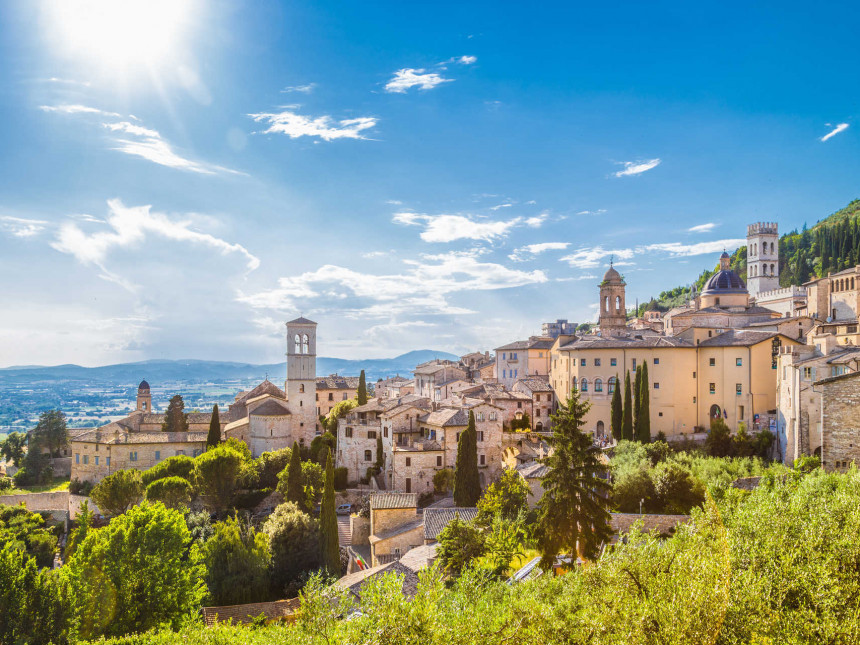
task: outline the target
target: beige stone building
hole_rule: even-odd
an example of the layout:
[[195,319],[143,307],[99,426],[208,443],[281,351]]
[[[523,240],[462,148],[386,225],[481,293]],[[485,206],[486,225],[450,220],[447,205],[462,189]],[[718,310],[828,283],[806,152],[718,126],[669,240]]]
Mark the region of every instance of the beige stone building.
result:
[[531,398],[531,430],[538,432],[549,432],[552,428],[552,421],[551,416],[555,411],[556,407],[555,394],[548,377],[528,377],[516,380],[513,387],[514,392],[523,393]]
[[437,359],[420,365],[415,368],[414,375],[414,394],[435,401],[440,401],[450,395],[450,387],[457,381],[469,381],[469,372],[460,362]]
[[807,314],[823,321],[850,321],[857,322],[858,311],[860,307],[860,265],[813,280],[805,284],[807,292]]
[[823,467],[829,471],[844,471],[860,462],[860,379],[860,372],[855,371],[817,381],[815,385],[821,390],[821,405],[822,443],[820,453]]
[[370,496],[370,524],[371,568],[398,559],[408,551],[422,545],[424,536],[423,517],[417,513],[417,493],[378,493]]
[[549,337],[532,336],[527,340],[510,343],[496,349],[495,373],[497,382],[511,389],[518,378],[524,378],[528,376],[549,376],[549,354],[554,341]]
[[374,396],[382,399],[395,398],[413,393],[411,391],[407,392],[403,392],[402,390],[406,384],[414,384],[413,379],[397,375],[386,379],[379,379],[375,385],[374,390]]
[[[359,377],[349,377],[333,374],[326,377],[317,377],[316,382],[316,417],[327,416],[338,403],[357,397],[359,382]],[[321,430],[318,423],[318,430]]]

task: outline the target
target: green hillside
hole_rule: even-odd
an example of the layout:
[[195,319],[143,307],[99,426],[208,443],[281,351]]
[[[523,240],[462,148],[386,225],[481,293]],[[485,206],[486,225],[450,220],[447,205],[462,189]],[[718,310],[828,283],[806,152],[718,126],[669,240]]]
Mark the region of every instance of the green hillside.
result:
[[[810,280],[860,264],[860,198],[808,228],[805,224],[801,231],[795,230],[783,234],[779,239],[780,261],[780,286],[800,285]],[[656,300],[658,308],[665,310],[685,303],[690,290],[690,285],[678,287],[662,292]],[[731,255],[731,266],[745,281],[747,272],[746,246],[741,246]],[[694,283],[698,291],[705,283],[719,268],[718,264],[712,269],[703,271]],[[638,313],[642,314],[651,303],[641,304]]]

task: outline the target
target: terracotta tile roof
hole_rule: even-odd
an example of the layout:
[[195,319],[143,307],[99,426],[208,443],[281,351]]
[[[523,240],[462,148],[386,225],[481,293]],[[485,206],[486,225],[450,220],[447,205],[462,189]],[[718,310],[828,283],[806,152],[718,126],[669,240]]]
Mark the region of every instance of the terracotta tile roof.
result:
[[534,376],[521,378],[514,385],[518,383],[533,392],[540,392],[553,391],[547,379]]
[[282,620],[292,618],[300,606],[300,598],[295,598],[287,600],[216,607],[203,607],[201,610],[205,626],[213,626],[219,622],[225,622],[230,620],[235,624],[247,624],[262,614],[269,621]]
[[460,409],[444,408],[446,409],[436,410],[418,418],[420,422],[442,427],[456,427],[467,426],[469,416],[466,410]]
[[742,329],[732,329],[708,339],[701,341],[699,347],[751,346],[771,339],[777,336],[782,335],[777,332]]
[[679,347],[694,348],[693,344],[683,339],[673,336],[651,336],[635,334],[630,336],[609,337],[591,336],[579,338],[559,348],[564,351],[570,350],[599,349],[652,348],[668,348]]
[[388,563],[350,574],[338,580],[335,584],[350,591],[360,603],[361,597],[361,588],[368,579],[381,575],[395,574],[401,577],[403,581],[401,589],[404,596],[410,599],[416,595],[419,578],[413,570],[397,561]]
[[76,442],[121,445],[133,445],[163,443],[206,443],[208,432],[180,432],[176,433],[160,432],[131,432],[121,431],[117,433],[111,430],[107,430],[110,426],[105,427],[85,433],[71,439],[71,442]]
[[358,389],[360,377],[342,376],[334,374],[324,377],[316,377],[316,385],[317,389]]
[[371,495],[370,504],[372,510],[385,509],[394,509],[417,508],[417,493],[375,493]]
[[496,351],[501,350],[513,350],[536,349],[550,349],[554,343],[554,339],[550,338],[536,337],[532,337],[527,340],[521,341],[515,341],[506,345],[496,348]]
[[270,400],[249,411],[249,416],[284,416],[292,414],[285,404],[276,400]]
[[837,381],[845,380],[859,376],[860,376],[860,372],[851,372],[844,374],[830,377],[819,380],[815,382],[815,385],[826,384]]
[[244,403],[250,399],[255,398],[264,394],[269,394],[276,397],[284,399],[287,398],[283,390],[269,381],[265,379],[263,382],[251,390],[243,394],[243,396],[235,401],[233,405]]
[[317,323],[306,318],[302,316],[302,317],[297,318],[286,323],[289,325],[294,324],[298,324],[300,325],[305,324],[316,325]]
[[457,516],[464,522],[470,522],[474,520],[477,515],[477,508],[451,507],[453,508],[424,508],[424,540],[436,540],[440,532]]
[[533,461],[519,465],[516,468],[517,472],[525,479],[541,479],[548,473],[548,467],[541,463],[534,461]]

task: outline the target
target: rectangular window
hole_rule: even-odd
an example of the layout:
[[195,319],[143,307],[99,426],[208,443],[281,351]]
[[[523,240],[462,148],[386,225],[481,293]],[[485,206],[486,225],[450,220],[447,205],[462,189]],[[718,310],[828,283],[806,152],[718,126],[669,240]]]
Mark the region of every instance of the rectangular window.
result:
[[376,431],[374,430],[369,430],[367,433],[367,438],[370,439],[376,439]]
[[693,379],[696,379],[696,373],[697,372],[693,371],[692,376]]
[[[368,462],[372,461],[372,451],[370,450],[365,450],[364,453],[364,462]],[[409,461],[407,458],[407,462]]]
[[594,366],[601,366],[601,359],[599,358],[595,358],[594,361]]
[[586,360],[587,359],[583,358],[581,359],[580,360],[580,366],[585,367],[586,365]]
[[352,438],[353,436],[353,429],[350,427],[346,427],[344,431],[344,434],[345,438]]
[[344,401],[348,400],[348,395],[347,393],[343,393],[342,398],[343,402]]
[[715,366],[716,362],[715,357],[714,359],[713,357],[709,359],[709,366]]
[[78,464],[80,463],[80,457],[79,453],[75,453],[75,463]]
[[436,460],[436,466],[438,467],[442,467],[442,457],[441,455],[437,455]]
[[518,401],[517,404],[518,409],[521,409],[522,407],[522,402],[520,401]]
[[506,360],[506,354],[504,351],[502,354],[502,360]]
[[108,457],[106,457],[106,464],[109,468],[111,459],[108,455]]
[[155,451],[155,459],[156,461],[160,461],[160,451]]
[[653,360],[653,364],[656,365],[658,365],[660,361],[660,359],[658,358],[654,358]]
[[659,389],[660,385],[659,382],[654,382],[653,386],[655,390],[656,389]]
[[611,358],[610,361],[610,365],[613,366],[617,366],[617,358]]
[[738,396],[742,395],[742,385],[741,383],[737,383],[736,386],[736,395],[738,395]]
[[480,456],[479,454],[479,465],[482,466],[486,465],[485,459],[485,455],[481,454]]
[[476,421],[484,421],[484,414],[483,412],[479,412],[476,416]]
[[715,388],[715,383],[710,383],[709,386],[709,393],[711,394],[715,394],[716,386]]
[[333,401],[334,400],[333,393],[329,393],[328,395],[328,399],[329,401]]
[[497,418],[496,412],[490,412],[489,415],[489,420],[491,421],[495,421]]
[[484,441],[484,432],[482,431],[478,431],[477,434],[477,441],[482,442]]
[[813,370],[811,367],[806,367],[804,368],[803,369],[803,373],[804,379],[808,379],[807,380],[812,378]]
[[84,464],[88,464],[88,455],[84,455],[83,462]]
[[632,370],[635,371],[636,371],[637,367],[637,359],[633,358],[635,359],[632,359]]
[[388,437],[388,428],[386,427],[384,428],[383,429],[383,437],[386,438]]
[[517,378],[518,374],[518,369],[515,369],[514,372],[514,378]]
[[99,456],[95,456],[95,465],[98,466],[99,464]]
[[137,452],[135,451],[129,453],[129,461],[137,461]]
[[411,459],[410,457],[406,457],[405,460],[406,463],[404,464],[408,467],[411,466]]
[[739,420],[744,420],[744,406],[739,406]]
[[743,364],[742,358],[738,357],[740,358],[736,358],[736,366],[742,366]]

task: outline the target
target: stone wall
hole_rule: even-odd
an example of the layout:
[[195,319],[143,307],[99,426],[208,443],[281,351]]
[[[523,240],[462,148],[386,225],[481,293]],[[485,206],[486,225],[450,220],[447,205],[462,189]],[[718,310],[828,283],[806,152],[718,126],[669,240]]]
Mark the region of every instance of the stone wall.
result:
[[91,499],[85,496],[73,495],[66,491],[5,495],[0,496],[0,504],[17,505],[23,502],[27,509],[32,512],[44,511],[59,514],[68,515],[69,519],[73,520],[78,516],[82,501],[88,501],[89,509],[98,514],[102,513]]
[[401,556],[413,548],[423,545],[424,541],[424,526],[421,524],[409,530],[378,541],[371,540],[371,549],[372,559],[371,566],[377,566],[379,563],[379,556],[390,555],[396,554],[398,549]]
[[406,508],[404,509],[377,509],[371,511],[371,534],[379,534],[407,524],[417,519],[418,517],[416,508]]
[[860,374],[852,374],[821,381],[815,385],[821,385],[823,414],[822,449],[822,464],[827,471],[845,471],[852,463],[860,464]]
[[352,515],[350,518],[351,546],[358,546],[370,544],[368,540],[370,533],[370,523],[369,518],[362,517],[357,515]]

